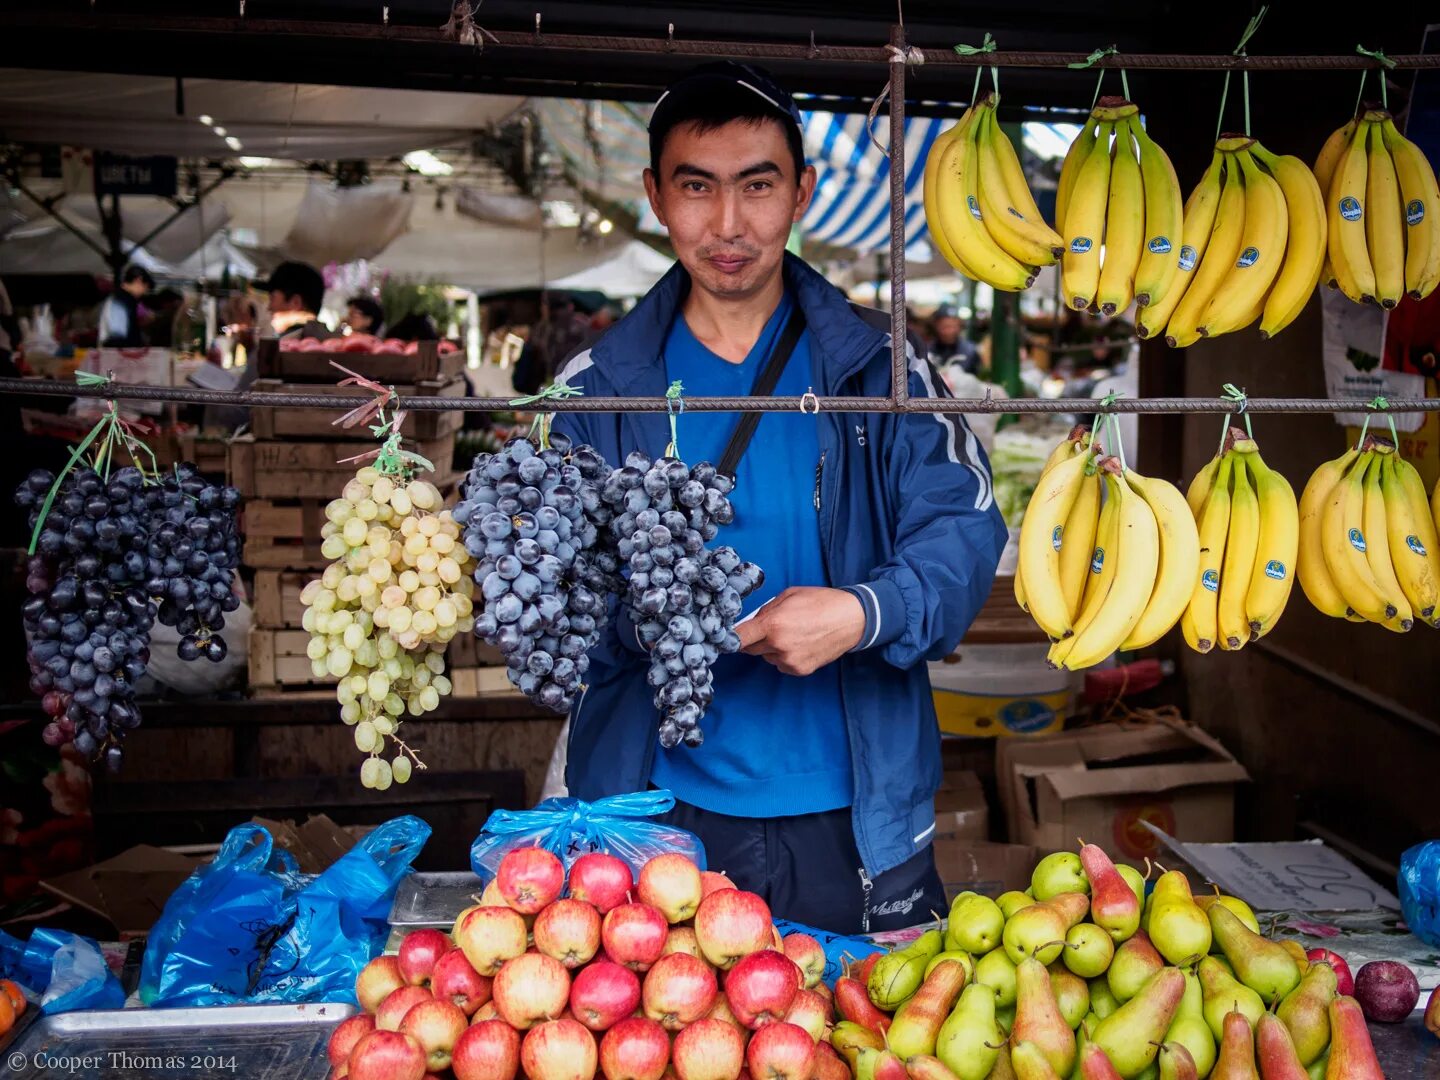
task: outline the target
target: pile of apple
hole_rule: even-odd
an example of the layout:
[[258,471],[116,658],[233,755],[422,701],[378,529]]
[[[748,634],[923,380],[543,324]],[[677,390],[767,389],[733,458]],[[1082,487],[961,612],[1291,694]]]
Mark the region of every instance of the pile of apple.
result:
[[610,1080],[737,1080],[747,1072],[755,1080],[849,1080],[849,1071],[827,1041],[833,1017],[829,991],[821,981],[826,959],[818,941],[802,933],[780,938],[765,901],[676,853],[647,861],[635,881],[628,863],[605,853],[586,854],[572,863],[568,883],[561,860],[539,847],[510,851],[475,906],[462,911],[449,934],[427,928],[407,935],[396,954],[372,960],[357,978],[356,997],[364,1010],[338,1024],[327,1047],[334,1080],[420,1080],[449,1071],[462,1080],[591,1080],[599,1073]]
[[837,981],[833,998],[842,1018],[829,1037],[859,1080],[1152,1080],[1383,1080],[1359,1003],[1345,961],[1333,953],[1265,938],[1251,909],[1236,897],[1195,895],[1182,871],[1165,872],[1146,899],[1144,878],[1130,866],[1117,866],[1095,845],[1082,845],[1080,853],[1057,852],[1038,863],[1029,889],[993,899],[965,892],[954,900],[945,931],[929,930],[904,948],[868,960]]

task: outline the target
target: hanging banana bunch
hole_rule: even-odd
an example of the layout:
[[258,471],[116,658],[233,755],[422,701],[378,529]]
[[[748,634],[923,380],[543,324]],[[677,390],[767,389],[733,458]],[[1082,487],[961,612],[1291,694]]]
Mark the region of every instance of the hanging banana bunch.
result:
[[1020,291],[1032,285],[1039,267],[1055,264],[1060,254],[1061,238],[1046,224],[1029,189],[1017,153],[995,116],[999,95],[989,93],[966,111],[959,122],[936,138],[925,161],[923,193],[927,224],[934,243],[944,258],[961,274],[1003,291]]

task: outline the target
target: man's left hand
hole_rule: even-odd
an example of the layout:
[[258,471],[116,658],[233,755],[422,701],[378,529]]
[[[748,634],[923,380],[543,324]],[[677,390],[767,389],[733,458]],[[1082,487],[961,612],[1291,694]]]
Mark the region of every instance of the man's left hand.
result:
[[835,660],[858,644],[864,631],[865,615],[860,599],[845,590],[819,587],[791,587],[769,602],[752,618],[737,627],[743,652],[761,657],[787,675],[806,676]]

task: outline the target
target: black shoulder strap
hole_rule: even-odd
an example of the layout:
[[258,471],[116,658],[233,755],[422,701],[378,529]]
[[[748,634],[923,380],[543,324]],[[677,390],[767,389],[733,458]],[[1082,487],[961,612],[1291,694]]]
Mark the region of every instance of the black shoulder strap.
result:
[[[765,365],[758,374],[749,396],[767,396],[772,394],[785,367],[805,328],[805,319],[800,307],[796,304]],[[719,472],[732,477],[753,436],[762,414],[753,412],[742,414],[717,467]]]

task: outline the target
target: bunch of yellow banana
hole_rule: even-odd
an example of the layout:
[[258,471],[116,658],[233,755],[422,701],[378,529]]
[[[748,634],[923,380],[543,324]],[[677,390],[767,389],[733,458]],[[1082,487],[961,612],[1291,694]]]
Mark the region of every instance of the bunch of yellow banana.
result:
[[1398,455],[1392,443],[1369,436],[1361,450],[1352,450],[1315,470],[1301,498],[1299,570],[1302,587],[1313,605],[1324,614],[1359,621],[1376,622],[1395,632],[1407,632],[1417,619],[1440,629],[1440,541],[1436,541],[1440,511],[1440,487],[1433,505],[1428,507],[1423,483],[1413,466]]
[[1136,327],[1142,338],[1163,334],[1170,347],[1184,347],[1202,338],[1240,330],[1259,319],[1261,337],[1270,338],[1299,316],[1320,278],[1326,250],[1327,225],[1320,187],[1310,169],[1297,157],[1275,155],[1249,137],[1227,135],[1218,140],[1209,168],[1186,202],[1175,285],[1159,300],[1141,308]]
[[1219,645],[1222,650],[1235,651],[1269,632],[1281,616],[1293,588],[1300,531],[1300,514],[1292,487],[1285,478],[1265,464],[1254,441],[1244,431],[1233,427],[1226,441],[1227,449],[1206,465],[1190,484],[1186,498],[1199,530],[1200,553],[1197,572],[1191,580],[1189,602],[1180,621],[1186,642],[1202,654]]
[[1141,306],[1160,303],[1173,287],[1178,273],[1178,245],[1182,223],[1181,193],[1175,172],[1166,153],[1153,142],[1139,120],[1137,106],[1120,97],[1102,97],[1068,151],[1058,181],[1056,218],[1065,245],[1061,261],[1061,288],[1067,304],[1078,310],[1093,310],[1109,316],[1128,309],[1132,300]]
[[1389,112],[1371,109],[1333,133],[1320,152],[1314,172],[1324,192],[1329,231],[1328,253],[1324,280],[1358,303],[1378,303],[1389,310],[1405,292],[1418,300],[1428,295],[1440,280],[1440,226],[1435,219],[1440,210],[1440,192],[1434,170],[1421,150],[1397,131]]
[[1187,505],[1175,486],[1123,468],[1118,458],[1102,456],[1087,428],[1079,427],[1051,455],[1022,522],[1016,584],[1017,599],[1054,641],[1048,658],[1053,665],[1074,670],[1092,666],[1119,649],[1139,649],[1154,642],[1174,625],[1188,602],[1199,559],[1199,538]]
[[967,110],[959,122],[936,138],[925,161],[923,192],[927,223],[934,245],[959,273],[1003,291],[1020,291],[1033,284],[1038,267],[1055,264],[1061,251],[1061,237],[1045,223],[1029,189],[1016,151],[994,115],[999,96],[990,94]]

